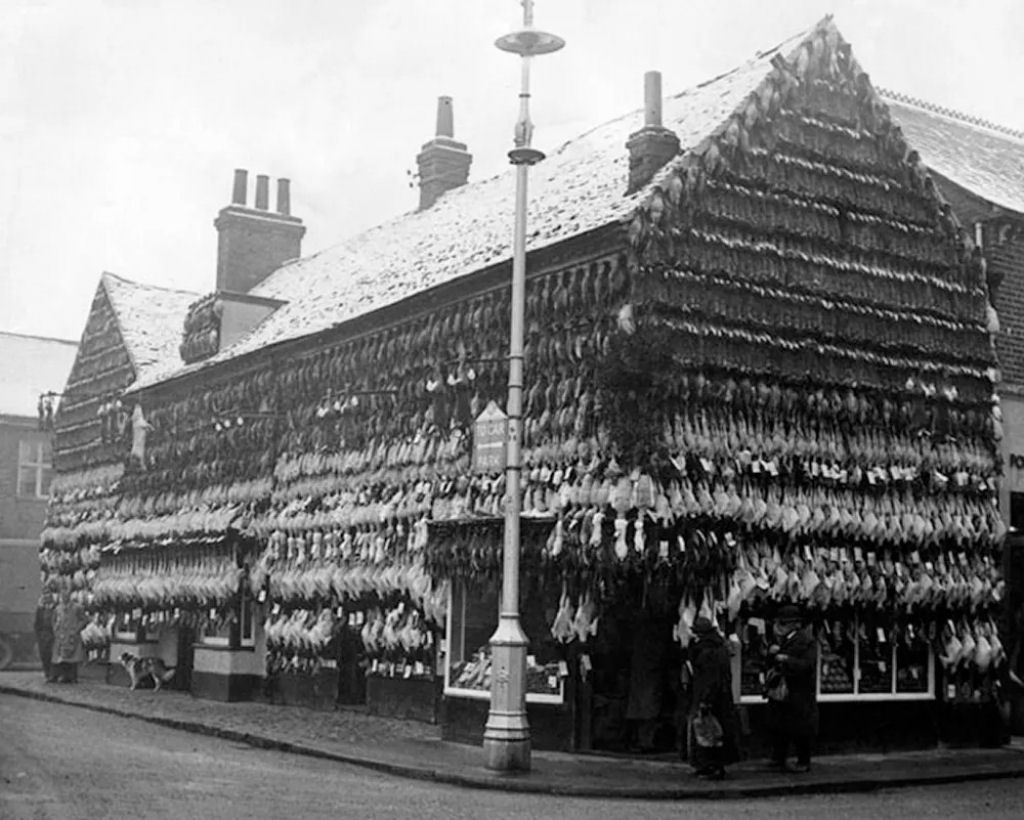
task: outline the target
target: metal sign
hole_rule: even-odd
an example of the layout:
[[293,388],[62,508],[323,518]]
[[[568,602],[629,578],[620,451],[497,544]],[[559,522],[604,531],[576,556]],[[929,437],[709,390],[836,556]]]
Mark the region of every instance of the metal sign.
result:
[[474,421],[473,438],[472,468],[475,473],[499,473],[506,469],[508,416],[493,400],[487,406]]

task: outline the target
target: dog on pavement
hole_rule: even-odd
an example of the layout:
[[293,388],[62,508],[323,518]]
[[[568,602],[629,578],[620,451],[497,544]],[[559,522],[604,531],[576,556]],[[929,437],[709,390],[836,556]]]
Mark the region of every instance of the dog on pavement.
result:
[[163,684],[169,682],[175,674],[175,668],[168,668],[160,658],[154,657],[141,658],[127,651],[120,656],[120,663],[128,673],[131,680],[131,689],[136,690],[139,684],[148,678],[153,678],[154,690],[159,691]]

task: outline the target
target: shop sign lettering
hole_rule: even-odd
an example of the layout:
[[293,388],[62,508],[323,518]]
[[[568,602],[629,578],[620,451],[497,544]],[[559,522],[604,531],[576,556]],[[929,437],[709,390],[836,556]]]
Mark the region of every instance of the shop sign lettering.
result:
[[473,452],[472,465],[474,473],[495,473],[503,471],[506,466],[508,427],[508,417],[492,400],[475,420],[473,431]]
[[1024,469],[1024,454],[1010,454],[1008,458],[1010,467],[1016,469]]

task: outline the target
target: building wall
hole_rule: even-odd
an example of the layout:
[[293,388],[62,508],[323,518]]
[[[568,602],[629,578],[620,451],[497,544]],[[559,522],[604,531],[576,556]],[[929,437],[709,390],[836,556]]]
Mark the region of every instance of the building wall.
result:
[[47,498],[22,497],[17,495],[19,456],[19,441],[26,440],[34,443],[48,440],[51,434],[38,431],[36,419],[22,419],[17,421],[11,420],[0,420],[0,539],[28,539],[37,540],[43,527],[47,503]]

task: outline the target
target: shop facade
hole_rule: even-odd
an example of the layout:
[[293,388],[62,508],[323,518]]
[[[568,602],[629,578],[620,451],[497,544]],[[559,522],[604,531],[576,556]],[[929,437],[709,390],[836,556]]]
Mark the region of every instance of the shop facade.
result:
[[[762,659],[774,615],[783,604],[799,605],[818,636],[821,746],[883,748],[991,740],[977,729],[1008,655],[1000,639],[1004,523],[999,511],[1000,423],[987,270],[981,255],[829,19],[729,74],[666,101],[663,113],[615,121],[560,149],[543,164],[548,184],[532,204],[528,272],[521,613],[530,644],[526,697],[536,748],[619,751],[634,748],[642,725],[654,750],[676,747],[680,667],[698,614],[714,620],[733,646],[735,694],[755,753],[763,720]],[[189,668],[192,692],[225,699],[252,697],[318,708],[365,702],[371,712],[440,722],[448,739],[479,741],[490,690],[489,639],[497,623],[504,481],[500,464],[472,459],[486,408],[505,404],[511,192],[500,179],[453,188],[427,206],[337,249],[278,268],[250,291],[268,312],[231,346],[216,337],[228,296],[194,301],[184,322],[189,359],[122,385],[124,455],[104,494],[85,497],[74,518],[59,499],[43,556],[85,551],[92,573],[81,593],[118,638],[109,651],[153,652]]]

